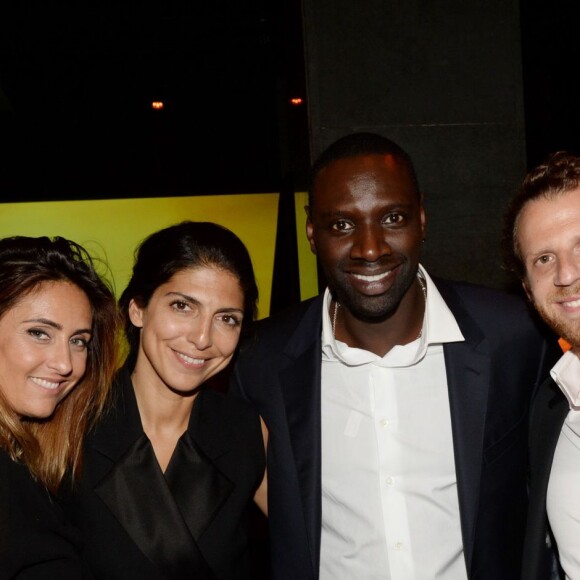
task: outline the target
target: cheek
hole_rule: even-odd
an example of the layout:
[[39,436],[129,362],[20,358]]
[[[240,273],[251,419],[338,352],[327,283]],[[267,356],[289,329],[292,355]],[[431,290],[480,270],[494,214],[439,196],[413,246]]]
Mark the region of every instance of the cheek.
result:
[[175,320],[171,320],[166,317],[152,317],[144,325],[141,332],[143,341],[153,341],[166,339],[181,335],[186,334],[189,326],[183,321]]
[[551,290],[551,287],[548,280],[543,276],[539,275],[535,275],[528,278],[528,294],[532,301],[539,303],[543,303],[546,299]]
[[88,358],[88,353],[85,349],[84,351],[74,352],[72,356],[74,363],[74,367],[76,375],[80,378],[85,374],[87,366]]
[[0,365],[2,374],[10,376],[12,373],[25,372],[30,371],[42,365],[46,357],[42,348],[36,348],[35,345],[25,345],[18,341],[12,341],[0,345]]
[[239,340],[239,332],[233,332],[229,329],[224,329],[226,330],[216,333],[215,340],[215,344],[219,351],[221,355],[227,358],[228,357],[232,356],[238,344]]

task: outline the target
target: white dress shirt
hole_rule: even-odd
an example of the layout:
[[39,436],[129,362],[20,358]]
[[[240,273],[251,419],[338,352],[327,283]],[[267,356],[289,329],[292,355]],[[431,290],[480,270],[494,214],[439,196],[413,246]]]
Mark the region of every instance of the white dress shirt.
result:
[[570,405],[570,410],[562,427],[556,448],[551,469],[546,501],[549,522],[557,544],[561,565],[568,579],[573,580],[580,580],[580,359],[572,351],[568,351],[561,358],[551,371],[552,377],[566,396]]
[[421,338],[403,346],[396,346],[382,358],[370,352],[354,348],[335,340],[328,311],[331,300],[328,290],[324,299],[321,414],[322,418],[322,523],[320,580],[428,580],[432,579],[463,580],[467,578],[461,532],[448,393],[442,343],[464,341],[456,321],[426,272],[421,269],[427,285],[427,303]]

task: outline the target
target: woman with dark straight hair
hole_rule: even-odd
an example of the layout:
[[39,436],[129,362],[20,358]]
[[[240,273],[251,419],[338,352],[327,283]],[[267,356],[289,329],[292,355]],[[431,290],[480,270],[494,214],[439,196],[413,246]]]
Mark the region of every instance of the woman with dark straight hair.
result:
[[119,301],[130,353],[114,384],[114,410],[95,430],[88,439],[86,468],[81,487],[68,504],[70,516],[82,530],[85,538],[84,560],[96,579],[255,579],[250,552],[249,531],[253,501],[265,511],[265,430],[259,417],[245,403],[207,387],[207,381],[225,368],[235,354],[241,331],[254,318],[258,293],[250,257],[243,243],[231,231],[214,223],[184,222],[151,234],[138,248],[131,279]]
[[13,237],[0,240],[0,578],[45,579],[83,578],[78,533],[66,520],[55,500],[64,478],[75,481],[80,473],[85,432],[100,418],[105,408],[116,361],[116,306],[113,294],[96,272],[90,257],[81,246],[62,238],[46,238]]

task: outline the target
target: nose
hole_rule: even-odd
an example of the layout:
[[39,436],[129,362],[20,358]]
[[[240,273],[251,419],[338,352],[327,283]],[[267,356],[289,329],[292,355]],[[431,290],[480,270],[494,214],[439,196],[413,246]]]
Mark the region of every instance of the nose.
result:
[[561,255],[558,259],[556,273],[556,286],[570,286],[576,284],[580,278],[580,255],[575,253],[568,255]]
[[201,316],[192,321],[187,337],[187,340],[191,343],[199,350],[204,350],[211,346],[212,342],[212,324],[213,320],[211,316]]
[[53,369],[61,376],[65,377],[71,374],[73,369],[72,356],[70,344],[68,340],[59,340],[54,343],[48,363],[49,368]]
[[357,235],[351,250],[351,257],[355,259],[362,259],[366,261],[372,262],[376,261],[385,255],[390,255],[392,251],[391,247],[385,239],[385,233],[383,229],[380,225],[366,225],[358,228]]

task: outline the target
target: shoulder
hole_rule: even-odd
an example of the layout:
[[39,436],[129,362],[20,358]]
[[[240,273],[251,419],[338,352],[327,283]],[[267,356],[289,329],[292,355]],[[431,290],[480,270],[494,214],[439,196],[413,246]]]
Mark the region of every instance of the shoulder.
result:
[[[239,355],[243,358],[251,354],[258,357],[269,356],[283,351],[285,346],[293,337],[298,335],[308,337],[319,335],[322,327],[322,306],[323,300],[322,296],[317,296],[267,318],[255,322],[242,342]],[[260,361],[267,364],[267,358]],[[255,363],[260,364],[259,358]]]
[[27,467],[23,464],[12,460],[6,451],[0,448],[0,495],[3,499],[6,494],[11,494],[16,493],[20,495],[37,486],[32,477]]
[[256,410],[245,401],[227,394],[209,389],[200,391],[196,405],[203,416],[213,416],[222,420],[235,423],[237,426],[241,423],[254,424],[259,423],[259,418]]
[[526,303],[522,297],[500,290],[491,288],[478,284],[460,281],[453,281],[434,277],[433,280],[444,299],[453,303],[457,300],[474,309],[482,309],[487,310],[497,308],[511,310],[509,309],[527,310]]
[[258,470],[263,469],[264,455],[264,446],[260,419],[256,410],[243,400],[231,395],[206,389],[200,392],[194,406],[189,427],[189,431],[196,441],[210,457],[216,457],[221,455],[220,450],[227,449],[237,450],[235,462],[241,462],[256,465]]
[[523,297],[500,290],[490,288],[472,283],[452,281],[434,278],[435,283],[440,293],[461,326],[461,320],[466,316],[474,320],[486,335],[501,336],[521,336],[532,335],[543,339],[554,338],[549,331],[537,316],[533,309]]
[[311,323],[321,322],[322,318],[321,314],[322,310],[323,296],[321,295],[302,302],[286,309],[281,312],[258,321],[253,326],[251,334],[259,338],[265,337],[272,338],[277,335],[284,336],[293,333],[305,320]]

